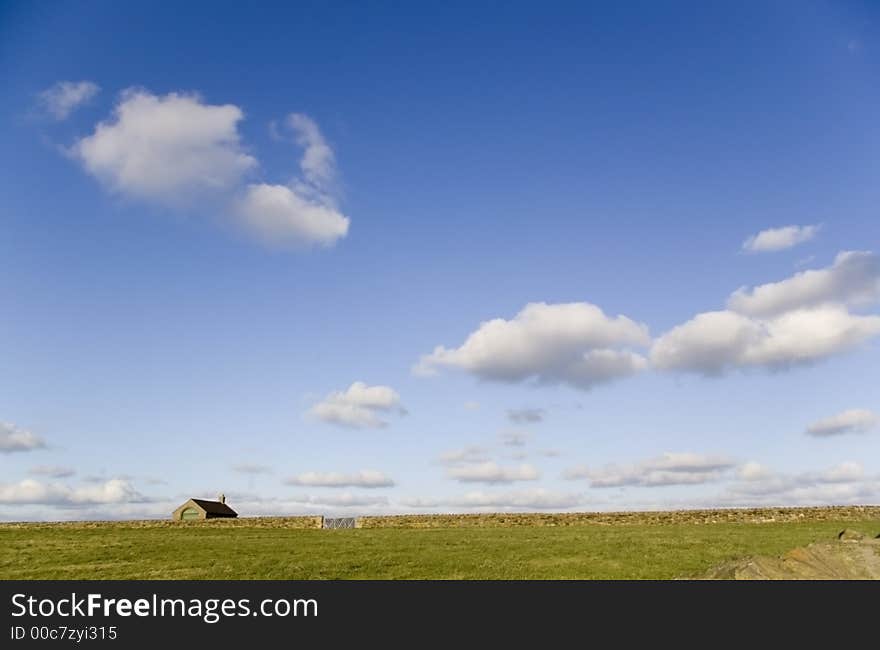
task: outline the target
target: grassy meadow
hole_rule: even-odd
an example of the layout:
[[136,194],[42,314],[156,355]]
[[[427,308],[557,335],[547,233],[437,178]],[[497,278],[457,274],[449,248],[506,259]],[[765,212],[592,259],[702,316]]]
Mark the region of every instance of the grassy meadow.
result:
[[873,513],[862,520],[791,521],[756,523],[629,523],[622,525],[597,524],[437,528],[370,528],[331,531],[267,525],[265,520],[237,520],[234,525],[149,523],[18,524],[0,525],[0,579],[664,579],[693,577],[724,561],[751,555],[776,555],[811,542],[833,539],[841,529],[849,527],[874,535],[880,534],[880,519]]

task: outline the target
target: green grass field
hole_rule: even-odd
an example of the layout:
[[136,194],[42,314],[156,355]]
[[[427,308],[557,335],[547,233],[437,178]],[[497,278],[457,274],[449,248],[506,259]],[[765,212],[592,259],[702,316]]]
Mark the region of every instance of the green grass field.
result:
[[776,523],[581,525],[565,527],[532,527],[322,530],[299,530],[267,527],[196,525],[140,527],[123,524],[0,526],[0,579],[660,579],[693,577],[726,560],[757,554],[776,555],[814,541],[833,539],[846,526],[874,535],[880,534],[880,519],[865,520]]

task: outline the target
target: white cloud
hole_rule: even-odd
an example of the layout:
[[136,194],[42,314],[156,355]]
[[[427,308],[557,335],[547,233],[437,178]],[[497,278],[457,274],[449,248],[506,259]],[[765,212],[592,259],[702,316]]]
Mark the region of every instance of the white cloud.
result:
[[790,225],[782,227],[764,230],[748,238],[743,244],[743,249],[750,252],[772,252],[787,249],[813,239],[820,229],[820,225]]
[[315,121],[302,113],[290,114],[285,123],[294,133],[296,143],[304,150],[299,165],[303,176],[285,185],[261,183],[249,184],[236,206],[237,214],[247,228],[268,244],[293,247],[313,245],[330,246],[347,235],[350,221],[340,210],[334,197],[337,193],[335,156]]
[[546,415],[546,410],[541,408],[524,408],[520,409],[507,409],[507,418],[514,423],[537,423],[543,421]]
[[260,183],[249,185],[237,206],[237,213],[247,227],[267,243],[294,246],[311,244],[329,246],[347,234],[350,220],[338,211],[334,204],[324,197],[310,196],[293,187]]
[[802,271],[782,281],[761,285],[751,289],[741,287],[728,298],[727,307],[732,311],[749,316],[765,318],[776,316],[799,309],[831,305],[855,306],[869,304],[880,300],[880,257],[869,251],[846,251],[838,254],[830,267]]
[[748,461],[739,467],[737,471],[737,476],[740,480],[747,481],[757,481],[769,478],[773,474],[770,470],[760,463],[753,461]]
[[471,411],[475,411],[479,410],[481,406],[479,402],[473,401],[466,401],[463,406],[467,410]]
[[257,161],[242,150],[237,125],[243,118],[243,111],[235,105],[212,105],[204,103],[199,96],[174,93],[159,97],[144,90],[129,90],[124,93],[110,120],[98,124],[93,134],[76,142],[71,151],[88,171],[113,192],[172,205],[187,203],[197,197],[229,191],[237,187],[243,175],[257,166]]
[[689,370],[709,375],[718,374],[735,367],[760,367],[779,369],[812,362],[847,351],[880,334],[880,316],[860,316],[852,314],[842,307],[829,306],[793,311],[769,320],[759,320],[728,311],[706,312],[698,315],[686,323],[674,328],[657,339],[652,347],[651,360],[655,367],[666,370]]
[[266,474],[272,473],[272,468],[266,465],[253,463],[243,462],[232,466],[232,470],[237,473],[253,475]]
[[488,450],[483,447],[473,445],[462,448],[442,453],[439,458],[439,463],[447,465],[455,465],[465,463],[477,463],[484,462],[489,460]]
[[310,413],[323,421],[356,428],[379,428],[389,424],[380,418],[380,413],[398,412],[403,415],[406,411],[401,407],[399,394],[388,386],[369,386],[363,382],[357,380],[347,390],[331,392],[324,400],[312,406]]
[[341,507],[354,507],[388,505],[388,499],[384,496],[364,495],[349,493],[344,493],[340,494],[308,495],[293,497],[288,501],[297,505],[340,508]]
[[98,93],[100,89],[98,85],[90,81],[81,81],[77,82],[67,81],[61,81],[40,93],[39,98],[44,109],[58,121],[63,121],[77,108],[88,101]]
[[297,143],[303,148],[303,155],[300,162],[301,169],[306,180],[316,187],[324,187],[334,182],[336,173],[334,152],[324,138],[316,122],[306,115],[299,113],[291,113],[287,119],[287,125],[294,131]]
[[537,489],[505,492],[473,491],[457,497],[441,499],[409,498],[401,501],[401,505],[414,509],[432,509],[443,508],[472,509],[480,511],[521,511],[544,510],[561,510],[574,508],[586,502],[581,495],[568,493],[557,493],[541,488]]
[[28,451],[46,447],[46,445],[43,439],[29,431],[22,429],[11,423],[0,422],[0,453],[8,453]]
[[651,350],[651,362],[658,369],[693,371],[708,374],[719,374],[732,368],[755,367],[778,369],[814,362],[849,350],[880,334],[880,316],[854,314],[848,307],[866,304],[880,299],[880,260],[871,252],[844,252],[837,256],[833,265],[825,269],[804,271],[780,282],[762,285],[750,290],[742,287],[730,296],[726,310],[701,313],[656,339]]
[[460,347],[451,349],[439,346],[430,354],[424,356],[413,370],[418,374],[432,374],[439,367],[459,368],[486,380],[517,382],[530,379],[547,384],[566,383],[581,389],[587,389],[597,384],[634,374],[645,368],[647,363],[643,356],[624,348],[631,345],[647,345],[650,340],[647,327],[624,316],[608,317],[597,306],[584,302],[561,304],[529,303],[512,320],[496,319],[482,323]]
[[524,464],[514,467],[505,467],[491,461],[481,463],[462,464],[451,467],[447,470],[448,476],[460,482],[474,482],[494,484],[510,483],[517,481],[526,481],[537,480],[541,475],[532,465]]
[[8,484],[0,484],[0,504],[35,504],[65,506],[134,502],[145,500],[128,482],[120,479],[113,479],[101,484],[81,486],[74,488],[62,484],[44,483],[30,479],[26,479],[18,483]]
[[76,470],[72,468],[61,466],[42,465],[32,467],[28,472],[33,475],[44,476],[52,478],[67,478],[76,474]]
[[724,473],[735,466],[735,462],[724,456],[687,453],[666,453],[661,456],[630,465],[607,465],[600,469],[591,469],[587,467],[578,467],[567,470],[563,476],[568,480],[586,479],[590,481],[590,487],[595,488],[621,487],[625,486],[648,487],[701,484],[717,480],[723,477]]
[[308,472],[289,478],[284,482],[290,485],[317,487],[330,487],[334,488],[345,487],[379,488],[384,487],[391,487],[395,485],[394,481],[383,473],[375,470],[362,470],[354,473],[322,472]]
[[739,474],[740,481],[731,485],[716,502],[728,505],[760,505],[764,504],[781,505],[818,505],[860,503],[870,503],[880,497],[880,477],[866,475],[861,464],[851,461],[838,464],[822,472],[777,473],[755,463],[748,463],[741,468]]
[[215,202],[228,208],[239,225],[267,244],[292,247],[315,245],[329,246],[347,234],[350,220],[340,212],[335,199],[335,157],[314,120],[302,114],[290,114],[286,123],[294,132],[297,143],[304,149],[300,164],[303,178],[294,178],[289,184],[254,183],[243,184],[246,175],[258,167],[257,160],[242,147],[238,126],[245,116],[239,106],[207,104],[196,94],[170,93],[160,97],[147,91],[130,89],[123,94],[110,119],[98,124],[92,134],[77,141],[70,150],[71,155],[112,192],[175,207]]
[[809,425],[806,430],[807,435],[823,437],[854,433],[864,433],[877,427],[880,422],[880,416],[866,409],[851,409],[827,418],[822,419]]

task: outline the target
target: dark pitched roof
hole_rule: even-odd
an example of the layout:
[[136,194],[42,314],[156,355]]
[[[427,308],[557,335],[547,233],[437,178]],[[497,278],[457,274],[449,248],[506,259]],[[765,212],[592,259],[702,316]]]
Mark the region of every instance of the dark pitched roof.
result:
[[232,516],[237,516],[237,513],[225,504],[218,501],[205,500],[192,498],[191,500],[208,513],[213,514]]

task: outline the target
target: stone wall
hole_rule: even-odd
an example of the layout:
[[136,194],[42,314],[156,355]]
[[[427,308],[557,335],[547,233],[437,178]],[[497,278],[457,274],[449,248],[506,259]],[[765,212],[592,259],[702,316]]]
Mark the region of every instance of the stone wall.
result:
[[813,521],[854,521],[875,518],[880,519],[880,506],[841,506],[837,507],[766,508],[664,511],[589,513],[519,513],[402,515],[388,516],[371,516],[358,518],[358,528],[450,528],[528,526],[572,526],[588,524],[607,525],[750,523]]

